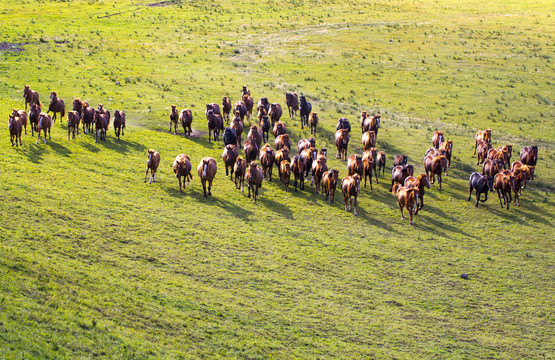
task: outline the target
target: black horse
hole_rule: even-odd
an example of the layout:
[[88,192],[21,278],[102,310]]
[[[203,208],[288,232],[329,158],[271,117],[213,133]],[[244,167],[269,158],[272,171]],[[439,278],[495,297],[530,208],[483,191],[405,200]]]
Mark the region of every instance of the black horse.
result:
[[[470,175],[469,182],[469,196],[467,200],[470,200],[472,191],[474,188],[476,191],[476,202],[475,206],[478,207],[479,201],[484,202],[488,199],[487,198],[488,190],[492,192],[494,191],[493,184],[493,177],[485,176],[479,173],[475,172]],[[486,194],[484,200],[479,200],[482,193]]]
[[304,95],[300,95],[300,110],[301,124],[301,128],[304,129],[304,125],[308,127],[308,121],[309,115],[312,111],[312,107],[310,103],[306,101],[306,99]]
[[269,118],[267,115],[263,115],[260,124],[260,128],[262,129],[263,141],[264,142],[268,142],[269,134],[269,132],[271,128],[271,126]]

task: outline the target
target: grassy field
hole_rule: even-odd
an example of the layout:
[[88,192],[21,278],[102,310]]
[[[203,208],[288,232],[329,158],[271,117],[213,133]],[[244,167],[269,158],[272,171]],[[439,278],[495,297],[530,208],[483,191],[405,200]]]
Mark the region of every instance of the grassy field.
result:
[[[22,1],[4,2],[0,15],[0,108],[6,121],[11,108],[24,109],[22,90],[26,83],[39,92],[44,105],[51,90],[70,105],[73,96],[127,112],[128,130],[118,143],[111,128],[106,142],[95,143],[89,134],[67,141],[67,126],[55,122],[50,143],[37,145],[29,130],[20,148],[11,147],[7,125],[1,137],[0,186],[0,358],[240,358],[378,358],[538,359],[554,357],[554,254],[555,128],[553,59],[555,30],[552,5],[549,1],[485,3],[466,1],[279,1],[228,3],[169,1],[152,6],[131,1]],[[332,207],[307,184],[304,191],[285,193],[275,177],[271,183],[265,180],[256,205],[225,178],[221,142],[208,144],[204,108],[208,102],[220,103],[222,95],[238,101],[242,85],[248,85],[255,100],[265,96],[285,107],[284,92],[304,93],[321,119],[316,147],[328,147],[330,165],[346,176],[346,165],[335,159],[334,132],[337,118],[345,116],[354,124],[348,153],[362,153],[358,120],[363,110],[383,114],[377,148],[387,151],[390,170],[394,154],[406,154],[419,173],[434,130],[443,130],[454,143],[454,158],[441,192],[434,185],[426,194],[426,204],[411,226],[401,219],[395,197],[388,192],[390,175],[359,195],[358,217],[344,210],[340,190]],[[536,179],[524,189],[520,207],[501,209],[495,193],[477,209],[468,199],[468,176],[479,169],[472,154],[475,132],[491,127],[494,146],[513,143],[515,160],[522,146],[539,145]],[[171,168],[175,155],[188,153],[195,169],[202,156],[216,157],[218,169],[211,198],[205,199],[197,174],[182,194]],[[193,109],[195,137],[168,134],[171,104]],[[143,184],[148,148],[162,153],[157,183]],[[284,116],[294,143],[311,134]]]

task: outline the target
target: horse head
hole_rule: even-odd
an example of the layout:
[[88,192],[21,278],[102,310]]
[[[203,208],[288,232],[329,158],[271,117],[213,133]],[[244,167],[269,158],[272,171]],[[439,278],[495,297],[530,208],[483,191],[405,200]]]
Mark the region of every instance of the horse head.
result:
[[359,192],[360,190],[360,181],[361,179],[359,174],[357,173],[355,173],[352,177],[354,180],[356,188],[356,191]]

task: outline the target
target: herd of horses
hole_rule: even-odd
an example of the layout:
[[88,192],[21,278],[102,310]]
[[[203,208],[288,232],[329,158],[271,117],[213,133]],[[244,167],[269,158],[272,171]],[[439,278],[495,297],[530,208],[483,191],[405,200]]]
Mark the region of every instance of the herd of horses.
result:
[[[208,130],[208,142],[218,141],[221,134],[225,146],[222,155],[226,173],[235,183],[236,189],[243,191],[246,178],[249,199],[252,195],[255,204],[264,178],[271,182],[274,165],[285,191],[287,191],[293,174],[295,191],[304,189],[305,183],[309,178],[316,194],[321,193],[332,205],[339,180],[339,171],[327,166],[327,148],[317,149],[315,138],[301,139],[297,145],[297,155],[292,155],[292,144],[285,122],[281,119],[283,112],[280,103],[270,103],[266,97],[261,98],[256,106],[258,125],[249,126],[246,141],[242,141],[245,120],[250,123],[253,119],[254,101],[248,88],[243,85],[241,99],[232,105],[230,98],[223,96],[221,105],[214,103],[207,104],[205,112]],[[497,191],[501,207],[508,209],[514,193],[514,204],[520,206],[520,197],[527,181],[533,180],[538,153],[537,146],[522,148],[519,161],[511,163],[512,145],[505,145],[494,149],[491,144],[491,128],[476,134],[474,152],[478,158],[478,165],[482,164],[482,171],[471,173],[469,180],[469,201],[474,190],[476,194],[476,205],[487,200],[487,193]],[[357,198],[360,192],[360,184],[364,178],[364,189],[368,182],[372,191],[372,173],[379,184],[379,173],[385,178],[386,152],[377,150],[377,143],[381,120],[380,115],[362,112],[360,120],[362,139],[363,154],[353,154],[348,157],[348,147],[351,134],[351,126],[349,120],[343,117],[338,120],[335,134],[336,158],[347,162],[347,174],[340,183],[345,209],[357,215]],[[453,140],[446,140],[444,132],[436,131],[432,134],[431,145],[423,159],[425,173],[414,176],[414,165],[408,163],[408,157],[401,154],[394,156],[390,191],[396,196],[403,220],[405,208],[413,225],[413,215],[423,208],[425,190],[438,181],[438,190],[442,190],[442,174],[448,175],[453,147]],[[51,92],[48,111],[43,113],[38,93],[25,86],[23,93],[25,100],[25,110],[14,110],[9,118],[9,128],[12,145],[21,145],[21,131],[27,132],[27,118],[30,122],[32,133],[38,132],[37,145],[43,130],[44,141],[59,113],[62,119],[65,115],[65,106],[63,100],[58,98],[56,92]],[[110,113],[99,103],[96,110],[80,99],[73,99],[73,110],[67,113],[68,137],[78,135],[81,122],[84,134],[96,131],[95,141],[104,140],[111,120]],[[304,96],[289,91],[284,97],[292,121],[299,111],[301,128],[309,127],[312,134],[316,135],[318,116]],[[197,172],[202,184],[205,197],[211,196],[212,183],[218,170],[215,158],[205,157],[198,163]],[[170,114],[170,130],[177,134],[179,122],[186,136],[192,135],[192,109],[179,110],[172,104]],[[178,154],[173,164],[173,170],[179,182],[179,191],[193,179],[191,158],[184,154]],[[150,183],[156,181],[156,172],[160,163],[160,153],[150,148],[148,155],[145,183],[150,170]],[[113,123],[118,141],[125,128],[125,112],[116,110],[114,114]],[[269,144],[269,131],[274,135],[274,147]],[[238,153],[242,147],[244,155]]]

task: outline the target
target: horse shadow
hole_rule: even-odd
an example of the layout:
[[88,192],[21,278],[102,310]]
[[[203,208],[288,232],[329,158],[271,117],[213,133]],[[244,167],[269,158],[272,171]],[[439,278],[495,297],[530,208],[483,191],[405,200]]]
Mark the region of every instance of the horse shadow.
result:
[[39,164],[43,162],[44,153],[45,149],[43,148],[44,144],[37,144],[33,143],[28,146],[29,151],[23,151],[20,146],[18,149],[21,149],[20,153],[26,157],[27,157],[27,160],[35,164]]
[[257,203],[259,203],[266,207],[267,209],[280,215],[281,216],[291,220],[295,219],[294,218],[292,210],[287,206],[279,203],[267,197],[263,196],[257,198]]
[[372,225],[383,229],[389,232],[395,233],[399,233],[399,231],[395,230],[392,226],[382,221],[376,216],[370,216],[364,208],[359,206],[358,201],[357,202],[357,210],[358,214],[357,217],[364,220],[369,224],[367,225]]
[[53,141],[49,141],[48,143],[51,148],[60,155],[64,156],[65,157],[69,157],[72,153],[72,151],[68,148],[60,143]]

